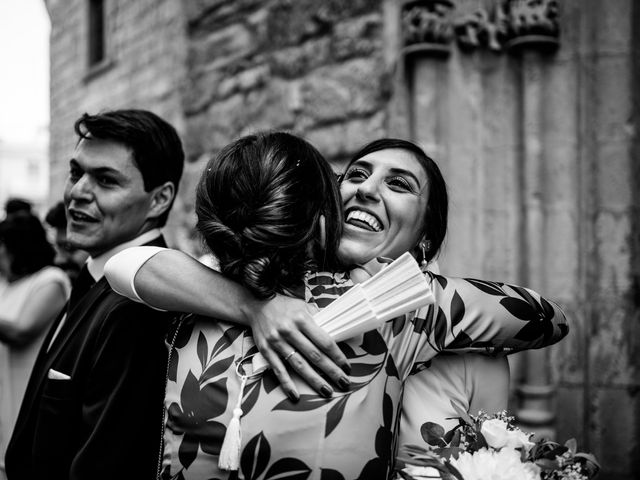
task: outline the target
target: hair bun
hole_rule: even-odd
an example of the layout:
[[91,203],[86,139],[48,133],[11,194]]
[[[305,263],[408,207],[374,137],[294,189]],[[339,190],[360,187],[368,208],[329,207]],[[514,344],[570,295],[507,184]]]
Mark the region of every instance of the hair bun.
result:
[[270,257],[262,256],[244,262],[241,274],[245,284],[257,297],[265,299],[273,296],[276,292],[278,285],[277,279],[279,272],[273,265],[274,263]]

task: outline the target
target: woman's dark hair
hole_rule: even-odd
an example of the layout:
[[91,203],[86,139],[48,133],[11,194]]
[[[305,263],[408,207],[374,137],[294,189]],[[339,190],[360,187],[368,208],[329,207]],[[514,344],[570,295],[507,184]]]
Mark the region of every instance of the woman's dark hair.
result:
[[[196,199],[197,227],[208,247],[218,258],[222,272],[246,286],[259,298],[268,298],[277,293],[297,288],[302,284],[305,272],[317,269],[334,269],[336,265],[337,251],[342,229],[342,212],[340,196],[334,173],[320,153],[310,144],[301,138],[285,132],[265,132],[243,137],[225,147],[216,157],[210,160],[197,186]],[[319,218],[325,215],[326,227],[325,249],[320,244]]]
[[[448,216],[448,197],[446,183],[438,166],[418,145],[406,140],[391,138],[384,138],[376,140],[365,145],[353,156],[348,165],[347,169],[356,161],[365,156],[378,151],[389,149],[400,149],[410,152],[420,163],[426,172],[429,184],[429,194],[424,219],[425,229],[424,234],[426,239],[430,241],[424,260],[429,261],[438,253],[446,235]],[[422,253],[419,249],[416,253],[421,257]]]
[[[184,154],[181,141],[174,127],[158,116],[150,111],[133,109],[123,109],[103,112],[95,115],[90,115],[86,113],[75,122],[74,129],[81,140],[88,140],[92,138],[113,141],[123,145],[131,150],[133,161],[143,176],[144,188],[146,192],[168,181],[174,184],[176,196],[183,169],[184,161]],[[158,218],[159,226],[165,225],[171,207]]]
[[46,266],[53,265],[55,251],[47,239],[45,230],[39,219],[30,213],[11,217],[0,223],[0,244],[4,245],[10,258],[10,267],[13,275],[19,277],[33,273]]

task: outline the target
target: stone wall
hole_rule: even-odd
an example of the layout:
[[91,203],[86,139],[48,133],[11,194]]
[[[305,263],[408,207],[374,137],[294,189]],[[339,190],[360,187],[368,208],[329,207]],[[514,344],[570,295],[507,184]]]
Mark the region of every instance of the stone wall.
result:
[[205,152],[213,152],[237,136],[256,130],[274,128],[290,129],[306,136],[331,160],[341,161],[359,145],[385,131],[386,109],[389,92],[389,78],[382,52],[384,23],[379,1],[338,2],[296,1],[245,1],[232,1],[187,2],[189,40],[188,85],[185,96],[185,110],[190,151],[194,158]]
[[559,419],[561,428],[568,429],[570,424],[581,419],[587,441],[606,467],[607,478],[637,478],[640,472],[640,364],[638,353],[640,346],[640,297],[638,287],[640,260],[638,253],[640,176],[638,172],[638,87],[640,12],[637,2],[628,1],[606,2],[590,1],[585,5],[575,3],[567,11],[569,26],[574,33],[575,90],[570,90],[574,112],[566,117],[576,119],[564,128],[575,127],[577,167],[574,171],[578,195],[579,231],[577,250],[578,294],[575,298],[576,334],[563,348],[562,359],[568,360],[560,376],[559,400],[575,408],[563,408]]
[[[302,135],[313,143],[339,169],[351,153],[368,140],[387,134],[393,113],[389,111],[391,78],[384,33],[386,28],[384,13],[388,2],[359,0],[347,2],[338,1],[220,0],[200,1],[192,0],[185,3],[188,31],[187,85],[183,93],[187,143],[191,164],[187,170],[185,183],[193,185],[207,159],[224,145],[241,135],[264,129],[286,129]],[[183,198],[186,205],[193,201],[192,196]]]

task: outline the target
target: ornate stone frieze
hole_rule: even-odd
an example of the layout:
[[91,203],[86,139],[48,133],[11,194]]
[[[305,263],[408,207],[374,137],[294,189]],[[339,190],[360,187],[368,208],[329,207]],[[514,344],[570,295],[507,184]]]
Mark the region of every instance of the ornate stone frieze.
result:
[[516,52],[528,48],[543,50],[553,50],[559,46],[558,0],[505,0],[495,3],[490,9],[482,8],[470,13],[460,13],[456,11],[456,5],[451,0],[411,0],[405,2],[401,11],[404,53],[442,56],[449,54],[454,38],[462,51],[470,51],[483,48],[496,52],[509,51]]

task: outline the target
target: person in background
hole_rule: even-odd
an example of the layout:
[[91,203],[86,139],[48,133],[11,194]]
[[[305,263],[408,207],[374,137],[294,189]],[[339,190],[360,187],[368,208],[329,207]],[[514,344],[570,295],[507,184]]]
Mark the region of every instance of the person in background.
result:
[[30,214],[20,213],[0,222],[0,272],[7,281],[0,286],[0,368],[0,443],[3,456],[20,407],[32,367],[46,331],[66,301],[70,290],[69,281],[62,270],[53,266],[55,252],[47,240],[45,230],[38,218]]
[[67,240],[66,227],[67,229],[67,222],[64,204],[61,200],[50,208],[45,217],[45,222],[54,230],[54,246],[56,253],[54,260],[54,264],[66,272],[72,283],[74,283],[82,267],[87,259],[88,255],[85,251],[78,249],[72,247]]
[[184,163],[182,144],[174,128],[155,114],[144,110],[115,110],[92,115],[85,114],[75,124],[78,142],[70,160],[64,195],[67,218],[67,240],[72,247],[87,251],[90,257],[75,283],[67,306],[53,324],[38,355],[5,457],[8,480],[90,480],[125,478],[140,479],[153,478],[157,461],[167,357],[164,341],[168,315],[124,298],[112,291],[103,275],[104,263],[119,250],[138,245],[166,245],[161,232],[175,198]]
[[32,215],[32,205],[29,201],[18,198],[11,198],[6,201],[4,209],[6,216],[5,218],[8,219],[13,216]]

